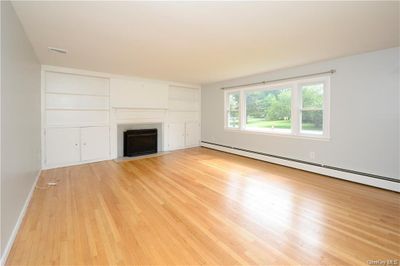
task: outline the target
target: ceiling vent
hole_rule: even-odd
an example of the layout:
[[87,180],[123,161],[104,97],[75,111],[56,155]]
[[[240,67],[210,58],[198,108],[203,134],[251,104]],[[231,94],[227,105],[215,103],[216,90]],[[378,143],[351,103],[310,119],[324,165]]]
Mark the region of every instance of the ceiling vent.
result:
[[63,54],[67,54],[67,50],[60,48],[52,47],[48,47],[48,49],[49,51]]

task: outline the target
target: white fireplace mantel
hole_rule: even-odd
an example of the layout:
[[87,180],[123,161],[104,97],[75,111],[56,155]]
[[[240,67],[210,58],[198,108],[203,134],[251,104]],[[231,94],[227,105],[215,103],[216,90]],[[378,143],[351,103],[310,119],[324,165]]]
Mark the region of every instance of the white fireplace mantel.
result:
[[118,125],[125,124],[161,124],[162,144],[163,144],[162,151],[166,151],[168,148],[168,142],[166,126],[167,116],[167,109],[150,109],[128,108],[112,108],[110,120],[111,123],[110,128],[110,132],[111,140],[110,144],[111,152],[111,158],[114,159],[118,157]]

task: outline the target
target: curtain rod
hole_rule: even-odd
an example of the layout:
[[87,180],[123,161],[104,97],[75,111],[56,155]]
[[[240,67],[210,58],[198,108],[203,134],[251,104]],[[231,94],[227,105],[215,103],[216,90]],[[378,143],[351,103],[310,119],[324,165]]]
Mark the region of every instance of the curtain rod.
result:
[[335,69],[331,69],[331,70],[323,72],[316,73],[303,75],[290,77],[272,80],[258,82],[245,84],[230,86],[221,88],[222,90],[240,87],[250,86],[255,85],[266,84],[268,83],[281,81],[295,79],[307,77],[317,76],[325,74],[333,74],[337,71]]

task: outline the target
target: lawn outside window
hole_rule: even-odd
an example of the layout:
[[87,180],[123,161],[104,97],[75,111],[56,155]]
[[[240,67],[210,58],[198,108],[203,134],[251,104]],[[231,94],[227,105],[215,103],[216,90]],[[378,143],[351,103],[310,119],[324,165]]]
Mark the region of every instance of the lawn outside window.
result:
[[330,78],[327,76],[314,78],[297,80],[280,83],[241,87],[233,89],[225,90],[225,129],[230,130],[288,136],[296,136],[325,139],[329,138],[330,87]]

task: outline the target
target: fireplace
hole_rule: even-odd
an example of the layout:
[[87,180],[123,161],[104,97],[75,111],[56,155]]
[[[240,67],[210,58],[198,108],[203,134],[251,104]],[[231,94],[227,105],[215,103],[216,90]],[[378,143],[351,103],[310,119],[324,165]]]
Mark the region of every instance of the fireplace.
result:
[[157,153],[157,129],[140,129],[138,130],[128,130],[124,132],[124,138],[123,142],[124,152],[124,156],[129,157],[148,154]]

